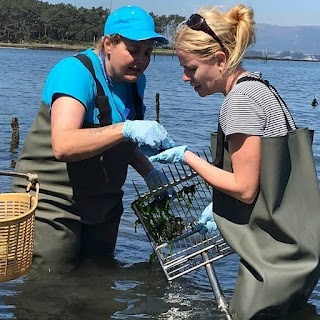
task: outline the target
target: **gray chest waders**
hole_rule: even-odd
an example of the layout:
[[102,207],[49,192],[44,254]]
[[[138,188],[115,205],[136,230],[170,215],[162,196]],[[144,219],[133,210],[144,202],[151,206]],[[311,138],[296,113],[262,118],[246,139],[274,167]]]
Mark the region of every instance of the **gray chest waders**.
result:
[[[259,194],[253,204],[248,205],[215,189],[213,197],[213,208],[216,221],[225,241],[241,256],[237,280],[230,304],[230,311],[235,319],[241,320],[256,319],[267,319],[282,316],[298,308],[307,301],[318,281],[320,273],[319,263],[320,243],[320,196],[317,175],[312,150],[312,133],[307,128],[289,129],[288,135],[281,137],[261,138],[261,165],[260,188]],[[224,136],[219,126],[218,133],[211,134],[212,151],[216,156],[214,164],[227,171],[232,171],[231,161],[227,150],[224,145]],[[258,80],[253,78],[247,79],[242,77],[241,81],[252,80]],[[286,116],[287,126],[289,122]]]
[[[50,107],[42,103],[27,136],[16,166],[16,172],[35,172],[39,177],[40,186],[39,201],[36,213],[35,243],[33,264],[38,267],[50,268],[54,270],[65,270],[74,265],[78,259],[80,248],[83,242],[80,238],[83,227],[93,227],[107,224],[111,220],[117,222],[123,212],[122,203],[123,192],[122,187],[126,178],[128,166],[131,162],[137,145],[129,141],[119,144],[92,158],[73,162],[58,161],[54,156],[51,143]],[[100,109],[99,124],[85,123],[83,127],[99,127],[112,123],[110,106],[101,85],[95,79],[97,86],[97,92],[96,107]],[[136,110],[136,117],[142,118],[142,99],[138,96],[136,84],[132,88],[133,104]],[[18,179],[13,179],[13,192],[20,192],[24,187]],[[96,79],[91,61],[88,61],[92,68],[92,77]],[[117,231],[118,225],[112,223],[112,228]],[[111,238],[107,231],[102,233]]]

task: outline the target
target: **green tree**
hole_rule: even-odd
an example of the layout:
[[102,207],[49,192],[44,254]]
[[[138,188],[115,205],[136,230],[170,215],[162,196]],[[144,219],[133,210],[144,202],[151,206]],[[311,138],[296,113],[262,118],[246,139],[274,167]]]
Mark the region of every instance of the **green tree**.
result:
[[[48,43],[52,42],[71,43],[91,43],[97,41],[102,36],[104,24],[106,19],[109,14],[109,9],[104,9],[101,7],[88,9],[82,7],[78,8],[69,4],[60,3],[55,5],[36,0],[0,0],[0,41],[7,42],[35,42],[33,41]],[[155,20],[157,31],[166,36],[167,38],[172,39],[174,31],[176,25],[180,23],[184,18],[176,15],[164,16],[156,16],[152,14]]]

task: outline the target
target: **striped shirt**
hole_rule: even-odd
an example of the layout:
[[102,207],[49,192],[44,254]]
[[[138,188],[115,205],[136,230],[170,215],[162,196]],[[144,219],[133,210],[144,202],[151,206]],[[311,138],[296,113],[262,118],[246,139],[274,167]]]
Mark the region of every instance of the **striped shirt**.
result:
[[[286,135],[288,131],[287,127],[285,114],[286,114],[290,127],[295,129],[295,125],[291,115],[286,106],[275,97],[276,92],[273,93],[268,86],[263,83],[256,81],[244,81],[236,84],[224,99],[220,110],[219,119],[220,125],[226,137],[229,135],[237,133],[267,137],[278,136],[282,136]],[[238,79],[248,76],[262,79],[260,73],[250,73],[242,76]]]

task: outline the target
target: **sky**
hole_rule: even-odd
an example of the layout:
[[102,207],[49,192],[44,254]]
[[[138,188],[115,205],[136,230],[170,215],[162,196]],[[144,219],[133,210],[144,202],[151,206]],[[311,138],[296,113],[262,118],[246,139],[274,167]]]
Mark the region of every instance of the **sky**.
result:
[[77,7],[84,7],[88,8],[97,7],[109,8],[112,11],[124,5],[137,5],[143,8],[148,12],[152,12],[157,15],[165,15],[176,14],[187,17],[198,10],[201,7],[205,5],[215,5],[220,6],[225,10],[239,3],[251,6],[254,10],[255,14],[255,21],[258,23],[265,23],[282,26],[320,26],[320,0],[256,0],[219,0],[144,0],[42,0],[53,4],[62,3],[71,4]]

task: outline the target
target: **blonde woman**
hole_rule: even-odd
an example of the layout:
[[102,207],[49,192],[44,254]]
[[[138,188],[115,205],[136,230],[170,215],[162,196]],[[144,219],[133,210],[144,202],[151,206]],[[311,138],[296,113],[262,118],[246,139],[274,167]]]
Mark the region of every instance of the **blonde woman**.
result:
[[196,227],[201,233],[212,232],[219,228],[226,240],[240,256],[239,272],[235,289],[230,304],[230,311],[234,319],[244,320],[253,319],[275,319],[284,316],[305,304],[317,282],[319,277],[320,224],[319,220],[320,200],[318,184],[312,153],[309,131],[302,129],[297,130],[293,119],[285,103],[275,88],[262,78],[261,73],[248,71],[241,65],[247,48],[254,42],[255,30],[254,13],[252,8],[240,4],[225,12],[210,6],[205,7],[191,17],[178,28],[175,43],[176,52],[183,70],[183,80],[189,83],[201,98],[221,92],[224,98],[219,114],[219,123],[218,134],[212,134],[212,148],[215,158],[214,165],[209,164],[192,152],[188,146],[175,147],[149,158],[150,161],[157,161],[165,163],[178,162],[187,163],[213,187],[214,193],[213,201],[204,211]]

